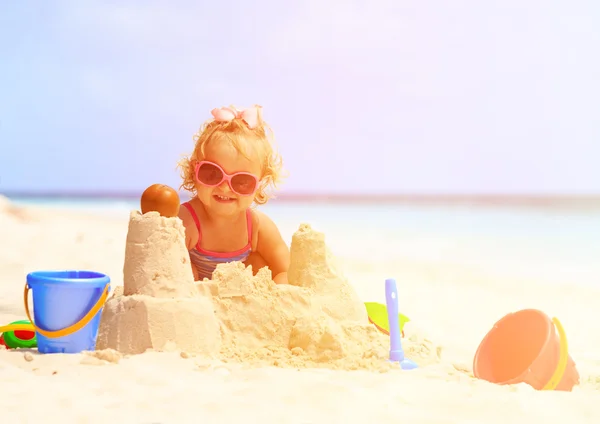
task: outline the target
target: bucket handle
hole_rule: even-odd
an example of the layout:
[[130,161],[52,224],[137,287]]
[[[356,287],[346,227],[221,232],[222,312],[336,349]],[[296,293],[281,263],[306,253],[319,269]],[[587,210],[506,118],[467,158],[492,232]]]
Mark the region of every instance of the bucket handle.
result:
[[557,387],[561,380],[564,375],[567,366],[568,358],[568,345],[567,340],[566,333],[563,327],[558,318],[553,318],[552,320],[557,330],[559,335],[560,345],[560,354],[557,366],[553,374],[548,382],[541,390],[553,390]]
[[29,298],[28,294],[30,289],[26,282],[24,289],[24,304],[27,317],[36,331],[43,336],[54,339],[70,335],[78,331],[88,324],[104,305],[108,297],[109,289],[109,284],[106,285],[102,294],[98,300],[82,319],[70,326],[60,330],[53,331],[43,330],[36,326],[31,316],[29,306]]

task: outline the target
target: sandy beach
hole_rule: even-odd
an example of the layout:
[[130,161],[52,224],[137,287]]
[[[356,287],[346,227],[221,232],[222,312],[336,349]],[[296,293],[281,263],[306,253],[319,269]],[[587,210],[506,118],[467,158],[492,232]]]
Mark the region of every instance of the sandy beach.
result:
[[[406,326],[407,352],[422,366],[409,372],[371,362],[333,361],[324,365],[289,361],[248,355],[242,358],[196,356],[177,350],[123,356],[108,350],[93,353],[42,355],[34,351],[0,350],[0,373],[4,390],[0,403],[2,422],[42,422],[85,423],[125,422],[136,423],[260,422],[265,423],[354,423],[377,422],[430,423],[600,423],[600,408],[594,406],[600,390],[600,326],[595,318],[600,288],[571,281],[545,281],[543,273],[532,276],[475,261],[472,266],[439,257],[417,259],[400,256],[372,260],[345,257],[333,251],[349,283],[363,301],[383,301],[383,279],[393,277],[401,284],[400,310],[412,319]],[[122,285],[128,219],[65,211],[59,214],[47,209],[33,207],[19,208],[0,198],[0,325],[24,318],[22,290],[27,272],[44,269],[90,269],[111,275],[113,288]],[[575,360],[582,382],[571,392],[536,391],[526,384],[499,386],[472,377],[472,358],[485,333],[505,314],[526,308],[536,308],[560,319],[568,334],[570,356]],[[487,241],[468,240],[470,250]]]

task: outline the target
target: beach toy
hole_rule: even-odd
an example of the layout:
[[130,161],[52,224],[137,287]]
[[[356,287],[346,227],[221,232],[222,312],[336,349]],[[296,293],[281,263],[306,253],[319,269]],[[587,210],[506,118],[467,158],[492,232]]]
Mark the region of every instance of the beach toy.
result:
[[[110,290],[110,278],[105,274],[89,271],[68,270],[64,271],[40,271],[29,273],[24,290],[24,303],[27,316],[35,328],[38,348],[39,353],[74,353],[95,350],[101,312]],[[30,316],[28,292],[31,288],[32,293],[34,312],[34,320]]]
[[388,318],[390,341],[390,361],[395,362],[399,362],[402,370],[409,370],[417,368],[418,366],[415,362],[405,357],[401,342],[400,329],[398,317],[398,298],[396,281],[393,279],[386,279],[385,284],[387,310],[388,312]]
[[[37,347],[37,340],[34,328],[29,320],[20,320],[12,323],[7,326],[0,327],[0,329],[3,333],[0,337],[1,337],[3,345],[10,349],[23,348],[33,348]],[[21,325],[25,325],[27,329],[21,329]]]
[[498,384],[507,384],[526,383],[538,390],[554,390],[571,391],[574,385],[579,384],[579,376],[573,360],[569,355],[566,334],[558,318],[551,319],[541,311],[533,309],[527,309],[506,315],[494,325],[481,342],[474,357],[473,367],[474,377]]
[[36,329],[30,321],[18,321],[16,322],[8,325],[2,326],[0,326],[0,332],[6,332],[27,331],[33,331]]
[[141,197],[141,212],[144,214],[150,211],[157,211],[161,216],[168,217],[174,217],[178,216],[180,205],[180,199],[178,193],[172,188],[166,185],[160,184],[153,184],[144,191]]
[[[375,302],[365,302],[366,307],[369,320],[379,331],[386,335],[389,335],[389,331],[388,314],[387,307],[383,304]],[[409,322],[411,320],[403,314],[398,314],[399,327],[402,337],[404,337],[404,331],[403,331],[405,323]]]

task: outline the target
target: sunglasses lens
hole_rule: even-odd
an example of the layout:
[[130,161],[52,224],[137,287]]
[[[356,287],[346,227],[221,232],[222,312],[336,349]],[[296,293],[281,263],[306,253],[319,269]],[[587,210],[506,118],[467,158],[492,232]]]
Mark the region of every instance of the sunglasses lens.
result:
[[257,183],[256,179],[250,175],[238,174],[233,177],[231,181],[232,189],[238,193],[244,195],[248,195],[254,193]]
[[205,163],[198,168],[197,177],[199,181],[204,184],[211,185],[216,185],[220,183],[223,179],[223,172],[217,167],[211,164]]

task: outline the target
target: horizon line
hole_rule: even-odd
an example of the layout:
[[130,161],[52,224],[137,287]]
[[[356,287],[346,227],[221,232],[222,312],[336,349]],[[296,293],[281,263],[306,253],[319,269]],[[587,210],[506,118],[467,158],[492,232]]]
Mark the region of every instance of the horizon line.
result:
[[[423,193],[400,193],[378,194],[319,193],[298,192],[294,193],[282,193],[274,197],[271,202],[299,203],[308,202],[335,203],[385,203],[438,204],[463,204],[501,206],[557,207],[564,206],[582,208],[600,208],[600,194],[576,194],[506,193],[502,194],[482,193],[447,193],[443,194]],[[142,192],[119,192],[99,191],[95,192],[81,191],[0,191],[0,195],[10,198],[31,199],[35,198],[50,199],[104,200],[132,200],[140,198]],[[190,198],[179,192],[180,198]]]

